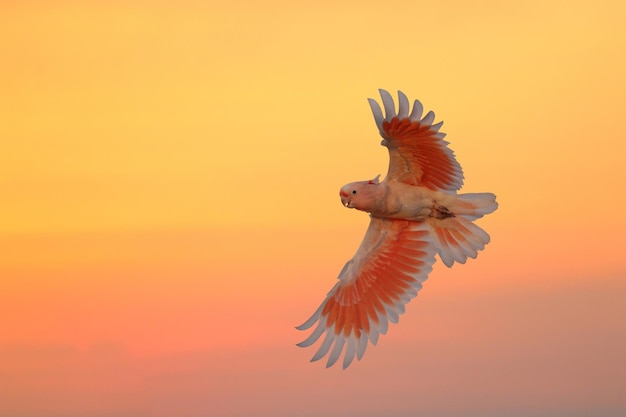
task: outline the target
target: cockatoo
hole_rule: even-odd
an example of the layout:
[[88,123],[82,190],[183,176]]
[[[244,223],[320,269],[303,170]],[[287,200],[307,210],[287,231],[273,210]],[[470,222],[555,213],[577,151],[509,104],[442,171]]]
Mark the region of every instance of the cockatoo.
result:
[[388,148],[390,161],[387,175],[382,182],[377,177],[368,181],[353,182],[341,187],[339,194],[343,206],[370,213],[370,223],[362,242],[353,258],[346,263],[338,277],[338,281],[312,316],[296,329],[306,330],[316,325],[310,336],[297,345],[303,347],[310,346],[323,336],[323,341],[311,361],[316,361],[328,354],[327,368],[336,363],[343,353],[343,369],[347,368],[355,357],[360,361],[369,343],[376,345],[380,335],[387,332],[388,322],[397,323],[408,302],[417,295],[432,268],[437,253],[446,266],[451,267],[454,262],[465,263],[468,257],[475,258],[489,241],[489,235],[472,221],[497,210],[496,196],[491,193],[475,193],[457,194],[463,183],[463,172],[441,130],[442,122],[433,124],[435,116],[431,110],[422,118],[423,106],[417,99],[411,109],[407,96],[399,91],[397,114],[391,93],[380,89],[385,116],[375,99],[368,99],[376,124],[383,139],[380,144]]

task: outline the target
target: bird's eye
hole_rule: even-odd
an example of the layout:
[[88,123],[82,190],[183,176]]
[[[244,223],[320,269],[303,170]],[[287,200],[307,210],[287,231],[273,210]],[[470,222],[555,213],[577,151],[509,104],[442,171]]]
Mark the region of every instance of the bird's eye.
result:
[[352,193],[354,195],[358,192],[355,190],[353,190]]

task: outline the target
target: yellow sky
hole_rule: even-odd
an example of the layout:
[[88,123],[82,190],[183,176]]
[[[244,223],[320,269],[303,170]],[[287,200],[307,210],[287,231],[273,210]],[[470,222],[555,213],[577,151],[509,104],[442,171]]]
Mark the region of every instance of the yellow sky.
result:
[[555,196],[571,205],[579,199],[570,195],[582,186],[615,190],[625,184],[616,172],[624,161],[622,113],[625,102],[624,41],[618,21],[621,14],[572,4],[469,7],[462,2],[441,12],[436,5],[407,6],[407,11],[380,18],[381,6],[367,2],[357,9],[352,5],[324,8],[287,3],[277,7],[253,3],[228,6],[181,4],[102,3],[89,6],[4,6],[1,47],[3,58],[0,133],[3,139],[0,179],[5,197],[0,229],[9,233],[197,227],[315,224],[312,215],[336,222],[337,188],[344,183],[386,172],[386,155],[378,140],[365,98],[376,96],[376,88],[399,89],[420,99],[442,119],[467,176],[467,191],[492,190],[503,197],[513,215],[528,216],[527,210]]

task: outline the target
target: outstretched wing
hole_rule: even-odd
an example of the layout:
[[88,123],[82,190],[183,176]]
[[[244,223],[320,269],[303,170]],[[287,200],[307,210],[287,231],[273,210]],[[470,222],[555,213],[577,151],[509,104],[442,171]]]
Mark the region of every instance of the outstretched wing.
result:
[[380,334],[386,334],[388,322],[397,323],[400,314],[404,313],[405,305],[415,296],[422,286],[422,282],[426,280],[434,262],[434,249],[425,222],[413,222],[401,219],[385,219],[372,217],[366,234],[354,257],[345,265],[338,278],[339,280],[313,315],[297,329],[306,330],[317,324],[310,336],[297,346],[306,347],[312,345],[324,334],[323,342],[311,361],[316,361],[329,354],[327,367],[332,366],[344,352],[343,368],[349,367],[355,357],[361,359],[369,342],[376,344]]
[[371,108],[380,133],[383,138],[382,144],[388,148],[390,160],[387,178],[392,179],[412,185],[418,185],[439,191],[456,191],[460,189],[463,183],[463,174],[460,164],[456,161],[453,151],[447,146],[448,142],[443,140],[445,134],[438,131],[444,122],[433,124],[435,114],[431,111],[421,118],[423,109],[422,104],[416,99],[410,115],[408,98],[402,92],[398,91],[399,106],[397,115],[392,97],[387,91],[380,89],[380,93],[385,113],[384,118],[380,105],[373,99],[368,99]]

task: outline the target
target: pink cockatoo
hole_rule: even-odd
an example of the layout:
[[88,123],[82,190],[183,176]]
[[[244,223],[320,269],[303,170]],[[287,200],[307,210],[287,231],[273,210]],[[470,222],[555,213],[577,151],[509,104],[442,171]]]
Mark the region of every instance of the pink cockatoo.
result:
[[323,335],[323,341],[311,361],[316,361],[329,354],[326,367],[333,366],[343,353],[343,369],[347,368],[355,357],[361,360],[369,342],[375,345],[380,335],[387,332],[388,322],[397,323],[400,314],[404,313],[406,304],[417,295],[432,268],[437,253],[446,266],[451,267],[454,262],[465,263],[468,257],[475,258],[489,241],[489,235],[472,221],[497,210],[496,195],[489,193],[456,194],[463,184],[463,171],[440,130],[442,122],[433,125],[434,113],[429,111],[422,119],[423,105],[416,99],[412,109],[405,94],[398,92],[398,113],[392,97],[386,90],[379,90],[385,112],[385,116],[376,100],[368,99],[376,124],[383,139],[381,144],[388,148],[390,161],[387,175],[382,182],[377,179],[350,183],[342,187],[339,194],[344,206],[368,212],[371,218],[368,230],[354,257],[346,263],[338,277],[338,281],[312,316],[296,329],[305,330],[316,325],[310,336],[297,345],[303,347],[311,346]]

